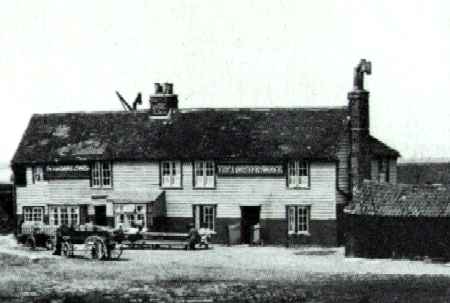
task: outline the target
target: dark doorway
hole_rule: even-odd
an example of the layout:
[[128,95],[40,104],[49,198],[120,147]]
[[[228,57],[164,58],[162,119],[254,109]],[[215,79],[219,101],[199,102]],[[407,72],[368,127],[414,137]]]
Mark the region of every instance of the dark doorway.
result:
[[244,243],[250,244],[252,238],[251,234],[252,230],[252,226],[253,226],[259,223],[260,217],[260,206],[241,206],[241,242]]
[[95,206],[95,225],[107,226],[106,209],[106,205],[98,205],[100,206]]

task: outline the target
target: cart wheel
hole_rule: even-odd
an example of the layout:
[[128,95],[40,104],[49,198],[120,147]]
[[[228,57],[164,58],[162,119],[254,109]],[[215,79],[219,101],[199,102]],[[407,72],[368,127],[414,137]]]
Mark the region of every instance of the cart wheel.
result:
[[86,237],[85,243],[86,249],[88,253],[88,257],[92,259],[96,259],[101,260],[105,258],[107,254],[106,250],[106,246],[102,238],[96,236],[92,236],[87,238]]
[[105,259],[107,254],[106,250],[106,246],[102,240],[96,242],[96,259],[101,260]]
[[70,245],[68,242],[64,242],[62,245],[62,252],[63,256],[67,257],[71,257],[72,255]]

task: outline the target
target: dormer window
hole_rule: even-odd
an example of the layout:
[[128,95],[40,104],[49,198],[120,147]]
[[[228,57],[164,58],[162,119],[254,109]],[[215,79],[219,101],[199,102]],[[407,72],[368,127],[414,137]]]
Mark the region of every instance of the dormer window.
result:
[[162,161],[160,166],[161,176],[161,186],[165,188],[178,188],[182,187],[181,176],[181,162],[179,161]]
[[310,174],[309,163],[306,161],[290,161],[288,164],[288,177],[287,175],[288,181],[288,187],[291,188],[309,188],[310,186],[310,179],[309,172]]

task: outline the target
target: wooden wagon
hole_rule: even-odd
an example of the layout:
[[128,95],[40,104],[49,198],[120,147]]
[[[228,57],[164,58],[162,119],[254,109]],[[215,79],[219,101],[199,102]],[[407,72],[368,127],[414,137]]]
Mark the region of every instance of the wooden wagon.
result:
[[110,231],[100,230],[102,231],[85,231],[71,230],[62,234],[61,249],[62,254],[67,257],[74,257],[75,255],[80,253],[90,259],[104,260],[105,259],[119,259],[123,251],[123,246],[117,240],[117,235]]

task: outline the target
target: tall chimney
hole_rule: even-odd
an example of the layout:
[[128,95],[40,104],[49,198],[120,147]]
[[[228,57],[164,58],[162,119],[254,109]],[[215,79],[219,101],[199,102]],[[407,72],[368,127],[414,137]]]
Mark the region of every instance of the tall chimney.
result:
[[150,95],[150,114],[153,116],[167,116],[170,112],[178,109],[178,96],[173,93],[173,83],[165,83],[162,85],[159,83],[155,83],[155,90],[154,94]]
[[350,121],[351,144],[351,186],[353,188],[362,184],[363,180],[370,179],[371,172],[369,138],[369,92],[364,89],[364,74],[371,75],[371,63],[363,58],[355,68],[354,75],[354,85],[353,90],[348,93],[349,107],[351,122]]

